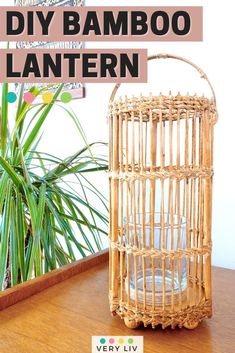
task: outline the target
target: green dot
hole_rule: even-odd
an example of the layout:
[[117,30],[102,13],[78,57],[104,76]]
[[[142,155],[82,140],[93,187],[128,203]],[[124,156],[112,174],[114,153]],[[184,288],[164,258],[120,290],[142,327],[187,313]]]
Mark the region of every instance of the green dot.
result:
[[61,95],[61,101],[64,103],[68,103],[72,100],[72,96],[71,93],[67,92],[63,92]]
[[16,101],[17,97],[15,93],[13,92],[8,92],[6,98],[7,102],[10,103],[14,103]]
[[132,344],[134,342],[133,338],[129,338],[128,341],[129,344]]
[[101,338],[100,341],[101,344],[105,344],[106,340],[103,338]]

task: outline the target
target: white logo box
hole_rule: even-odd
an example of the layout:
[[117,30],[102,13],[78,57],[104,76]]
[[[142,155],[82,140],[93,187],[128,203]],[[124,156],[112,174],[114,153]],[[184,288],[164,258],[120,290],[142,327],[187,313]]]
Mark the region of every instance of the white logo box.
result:
[[92,353],[104,353],[108,352],[119,353],[144,353],[143,346],[143,336],[92,336]]

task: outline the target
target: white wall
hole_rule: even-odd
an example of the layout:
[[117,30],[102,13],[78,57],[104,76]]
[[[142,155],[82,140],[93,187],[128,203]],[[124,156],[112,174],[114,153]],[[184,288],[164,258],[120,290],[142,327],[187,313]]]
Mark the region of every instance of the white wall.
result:
[[[232,107],[234,100],[235,64],[234,43],[234,22],[235,4],[231,1],[226,1],[226,14],[222,15],[222,6],[220,0],[188,0],[186,5],[202,5],[204,9],[204,41],[197,43],[179,43],[170,42],[160,43],[156,42],[126,43],[117,42],[113,43],[87,43],[85,47],[108,47],[132,47],[147,48],[150,54],[162,52],[167,52],[185,57],[192,60],[207,73],[215,89],[218,104],[219,116],[219,121],[215,128],[215,152],[214,169],[215,169],[213,202],[213,264],[216,265],[235,269],[235,191],[234,184],[235,166],[234,159],[235,144],[234,140],[235,119]],[[87,99],[74,101],[71,105],[78,115],[90,141],[99,140],[107,140],[108,128],[106,121],[107,103],[114,84],[90,84],[86,86]],[[164,75],[173,73],[172,67],[174,63],[170,62],[168,67],[165,62],[151,65],[150,78],[157,94],[161,89],[164,93],[165,88],[181,89],[187,91],[192,87],[192,93],[196,92],[210,94],[205,84],[198,75],[188,68],[179,64],[177,76],[170,83],[170,87],[163,81]],[[73,126],[61,115],[56,112],[48,122],[43,143],[43,149],[61,155],[67,155],[80,147],[73,130]],[[126,5],[147,6],[156,6],[156,0],[136,0],[133,4],[133,0],[86,0],[86,5],[93,6],[109,5],[116,6]],[[158,5],[184,5],[179,0],[158,1]],[[107,180],[98,181],[106,193],[107,191]],[[185,82],[181,78],[181,73],[185,73]],[[0,5],[7,4],[1,0]],[[122,92],[127,88],[126,84]],[[61,143],[62,139],[67,142]]]

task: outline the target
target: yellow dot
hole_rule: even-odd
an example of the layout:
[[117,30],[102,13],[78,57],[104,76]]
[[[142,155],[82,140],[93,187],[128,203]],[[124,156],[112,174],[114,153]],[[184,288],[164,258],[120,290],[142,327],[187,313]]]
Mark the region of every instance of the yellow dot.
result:
[[124,343],[124,339],[123,338],[119,338],[118,342],[119,344],[123,344]]
[[42,99],[45,104],[47,104],[51,103],[53,99],[53,95],[52,93],[48,91],[48,92],[43,93],[42,95]]

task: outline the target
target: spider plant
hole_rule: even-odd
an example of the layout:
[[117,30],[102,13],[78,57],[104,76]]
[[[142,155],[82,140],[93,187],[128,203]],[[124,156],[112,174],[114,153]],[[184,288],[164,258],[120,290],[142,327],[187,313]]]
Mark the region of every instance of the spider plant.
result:
[[[23,98],[24,87],[21,85],[18,97],[17,109],[15,109],[13,127],[9,128],[9,121],[12,116],[9,112],[9,108],[6,98],[8,91],[8,84],[2,84],[0,162],[0,290],[10,287],[69,263],[79,258],[98,251],[102,248],[102,236],[107,234],[107,210],[106,201],[100,191],[93,184],[88,175],[107,169],[107,160],[101,155],[96,155],[94,149],[97,144],[88,144],[84,133],[75,114],[69,109],[62,105],[61,108],[66,119],[71,117],[78,131],[78,137],[83,140],[84,147],[72,156],[62,159],[40,151],[38,147],[41,136],[41,128],[56,104],[56,100],[60,95],[63,85],[56,88],[52,102],[48,104],[34,104],[26,103]],[[39,91],[33,86],[30,91],[37,97],[45,88]]]

